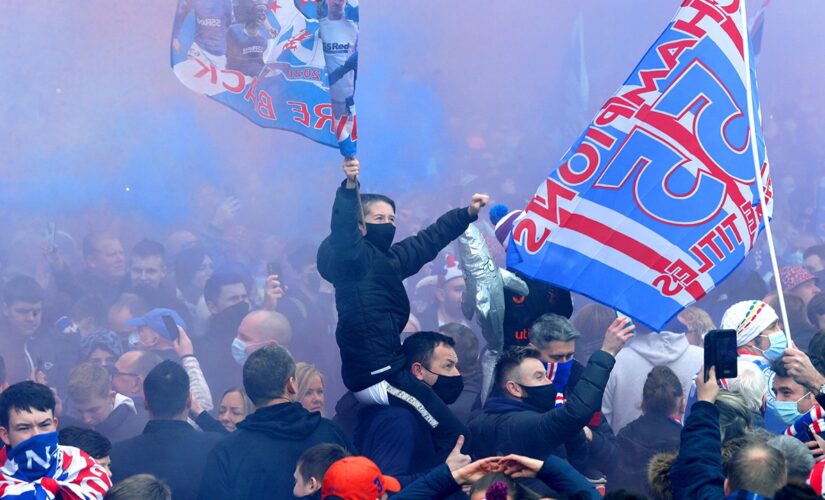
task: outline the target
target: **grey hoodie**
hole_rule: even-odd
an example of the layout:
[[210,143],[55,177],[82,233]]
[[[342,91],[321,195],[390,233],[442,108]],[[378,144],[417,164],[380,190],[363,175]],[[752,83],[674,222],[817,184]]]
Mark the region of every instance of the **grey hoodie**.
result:
[[685,336],[680,333],[662,332],[639,334],[629,340],[617,357],[615,366],[612,371],[604,393],[602,408],[603,415],[613,429],[620,430],[642,414],[641,407],[643,387],[648,374],[654,366],[668,366],[677,376],[682,384],[684,397],[687,397],[691,382],[703,363],[703,349],[690,345]]

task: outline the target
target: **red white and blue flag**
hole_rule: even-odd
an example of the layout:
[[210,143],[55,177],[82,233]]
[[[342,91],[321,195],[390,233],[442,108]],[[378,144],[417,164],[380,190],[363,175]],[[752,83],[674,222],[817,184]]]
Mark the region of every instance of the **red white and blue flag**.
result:
[[357,70],[357,42],[359,31],[359,0],[234,0],[178,0],[171,45],[171,64],[178,79],[191,90],[209,97],[237,111],[260,126],[296,132],[320,143],[339,148],[344,156],[354,156],[356,152],[357,130],[353,97]]
[[514,226],[508,250],[508,267],[527,275],[588,296],[620,311],[658,331],[679,311],[704,296],[734,270],[753,247],[763,222],[758,185],[762,185],[769,216],[773,198],[766,152],[761,131],[757,87],[748,40],[744,0],[685,0],[674,18],[615,95],[606,102],[591,123],[542,184]]
[[[45,455],[35,453],[30,450],[25,458],[30,463],[18,462],[8,456],[8,447],[0,449],[0,497],[7,499],[25,499],[101,500],[112,485],[110,478],[106,471],[84,452],[74,447],[60,446],[51,449],[45,448]],[[39,473],[33,474],[31,469],[40,469]]]

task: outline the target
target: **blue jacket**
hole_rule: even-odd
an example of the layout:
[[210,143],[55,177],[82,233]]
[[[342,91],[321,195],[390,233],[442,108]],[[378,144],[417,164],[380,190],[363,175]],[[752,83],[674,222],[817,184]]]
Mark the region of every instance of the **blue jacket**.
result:
[[704,401],[696,401],[681,433],[681,446],[679,454],[671,469],[670,474],[674,499],[689,499],[694,500],[723,498],[757,500],[765,497],[745,491],[737,491],[726,497],[724,493],[724,478],[721,460],[721,436],[719,424],[719,412],[715,405]]

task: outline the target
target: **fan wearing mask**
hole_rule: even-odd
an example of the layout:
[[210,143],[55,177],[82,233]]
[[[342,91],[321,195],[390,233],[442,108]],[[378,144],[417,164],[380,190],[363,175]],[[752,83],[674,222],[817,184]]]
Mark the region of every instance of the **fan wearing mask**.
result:
[[[560,408],[566,401],[564,394],[573,389],[580,378],[585,368],[574,356],[576,349],[576,341],[581,335],[566,317],[551,312],[541,316],[530,326],[529,346],[539,351],[540,360],[546,369],[548,378],[557,392],[555,396],[555,407]],[[583,430],[590,458],[586,473],[587,477],[592,478],[600,477],[610,472],[615,468],[618,458],[617,440],[613,430],[598,410]]]
[[806,443],[815,441],[814,434],[825,433],[825,424],[823,410],[816,402],[815,395],[802,385],[796,382],[787,371],[783,363],[779,361],[771,365],[773,372],[771,387],[776,399],[768,402],[768,408],[774,411],[784,425],[788,426],[785,434],[794,436]]
[[322,243],[317,256],[317,265],[321,276],[334,285],[338,322],[336,329],[336,340],[340,350],[344,384],[362,404],[408,407],[427,425],[434,439],[437,455],[443,459],[450,453],[460,435],[467,435],[466,427],[456,418],[434,389],[404,369],[405,357],[401,347],[400,334],[409,319],[410,305],[402,280],[414,275],[427,263],[433,260],[444,247],[463,233],[489,199],[484,195],[474,195],[468,207],[450,210],[430,226],[415,235],[393,244],[395,233],[395,204],[390,198],[380,195],[361,195],[365,223],[360,223],[357,189],[360,166],[355,158],[344,160],[343,170],[347,178],[337,190],[332,212],[331,233]]
[[[736,303],[727,309],[723,316],[720,327],[724,329],[731,329],[736,331],[739,360],[752,362],[762,371],[770,388],[772,376],[771,363],[781,359],[785,349],[789,347],[787,337],[783,330],[775,310],[768,304],[762,301],[752,300]],[[769,389],[768,394],[767,408],[765,414],[765,428],[774,433],[781,433],[786,426],[774,410],[775,393]],[[692,398],[688,407],[693,403]]]

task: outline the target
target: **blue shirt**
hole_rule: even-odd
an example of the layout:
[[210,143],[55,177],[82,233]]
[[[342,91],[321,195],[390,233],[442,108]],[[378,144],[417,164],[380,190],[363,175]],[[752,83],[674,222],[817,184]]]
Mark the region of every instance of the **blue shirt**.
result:
[[227,48],[226,52],[227,60],[227,69],[239,71],[246,75],[253,76],[257,76],[260,72],[263,66],[263,55],[267,47],[267,33],[261,25],[256,26],[255,34],[250,36],[247,32],[244,24],[233,24],[229,29],[226,40]]
[[216,56],[223,56],[226,52],[226,34],[233,19],[232,0],[182,0],[179,5],[179,9],[177,13],[173,30],[173,38],[177,38],[182,25],[189,12],[194,10],[196,28],[194,40],[202,49]]

